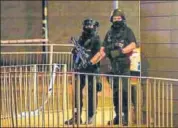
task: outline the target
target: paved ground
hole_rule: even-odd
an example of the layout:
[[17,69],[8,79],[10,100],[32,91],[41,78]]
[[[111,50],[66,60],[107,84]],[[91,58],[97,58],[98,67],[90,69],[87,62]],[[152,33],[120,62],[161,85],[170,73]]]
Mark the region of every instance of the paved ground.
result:
[[[21,117],[17,119],[16,121],[14,117],[14,126],[23,127],[32,127],[36,126],[41,127],[74,127],[72,126],[63,125],[63,121],[68,118],[71,118],[72,116],[72,111],[70,110],[68,111],[64,111],[66,112],[65,114],[61,112],[43,112],[39,112],[41,113],[35,116],[27,117]],[[97,111],[96,117],[95,119],[95,123],[91,125],[87,125],[89,126],[87,127],[95,127],[93,126],[100,127],[109,127],[106,122],[114,117],[114,111],[109,111],[109,109],[107,109],[103,111],[99,108]],[[3,119],[1,123],[1,126],[4,127],[8,126],[12,126],[12,119]],[[84,124],[84,123],[86,120],[86,114],[84,110],[82,116],[83,124],[79,126],[84,127],[88,126]],[[132,126],[134,126],[133,124]],[[76,126],[77,128],[77,125]]]

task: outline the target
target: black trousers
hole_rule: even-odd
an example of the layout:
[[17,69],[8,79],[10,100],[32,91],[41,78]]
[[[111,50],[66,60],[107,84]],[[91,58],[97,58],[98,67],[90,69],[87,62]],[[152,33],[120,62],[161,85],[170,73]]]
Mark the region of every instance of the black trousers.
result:
[[[123,61],[112,61],[112,71],[114,75],[125,75],[130,76],[130,65],[129,61],[125,61],[125,60]],[[124,112],[124,116],[125,116],[127,121],[128,117],[128,78],[124,77],[120,78],[122,85],[122,91],[121,89],[122,97],[122,111]],[[114,103],[116,116],[119,116],[119,106],[120,108],[119,99],[119,79],[118,77],[114,77],[113,86],[113,101]]]
[[[75,90],[75,108],[77,108],[78,99],[77,95],[81,96],[80,97],[80,105],[79,103],[80,109],[80,115],[82,114],[83,100],[83,92],[82,94],[83,89],[85,86],[86,85],[85,80],[85,75],[80,75],[79,74],[80,80],[78,79],[78,75],[76,75]],[[93,98],[94,94],[93,94],[94,92],[93,91],[94,85],[93,80],[93,76],[89,75],[88,76],[88,117],[92,117],[94,115],[95,111],[93,110],[94,106],[93,108],[94,103]],[[96,107],[97,109],[98,101],[97,90],[95,91],[96,93]],[[78,85],[78,84],[78,80],[80,81],[80,89]],[[79,88],[79,92],[78,93],[78,88]],[[78,112],[74,113],[77,114],[77,113]]]
[[[122,92],[121,90],[122,96],[122,111],[123,111],[126,118],[128,117],[128,78],[120,78],[122,86]],[[119,116],[119,106],[120,108],[119,99],[119,92],[120,94],[119,89],[119,85],[120,87],[119,82],[119,78],[114,78],[113,87],[113,101],[114,103],[116,116]],[[129,72],[126,72],[121,75],[129,75]]]

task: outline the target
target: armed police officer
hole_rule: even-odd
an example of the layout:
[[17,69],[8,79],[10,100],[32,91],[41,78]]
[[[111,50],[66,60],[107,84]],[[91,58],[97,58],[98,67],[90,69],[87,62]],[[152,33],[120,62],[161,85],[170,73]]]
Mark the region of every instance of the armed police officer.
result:
[[[126,24],[126,19],[123,11],[119,9],[116,9],[112,11],[110,18],[112,25],[110,29],[107,33],[104,40],[103,45],[100,50],[91,60],[92,64],[94,64],[98,62],[106,56],[108,57],[111,63],[111,68],[112,66],[111,72],[116,75],[130,75],[130,62],[129,55],[136,47],[136,40],[135,36],[133,32]],[[127,125],[128,121],[128,83],[127,78],[122,78],[122,97],[123,97],[122,101],[123,107],[123,115],[122,119],[123,125]],[[114,103],[116,116],[113,120],[108,122],[109,126],[112,122],[114,124],[119,124],[119,103],[118,99],[119,89],[119,84],[118,86],[119,81],[118,78],[114,78],[113,89],[113,101]]]
[[[85,48],[85,50],[89,56],[88,60],[90,60],[100,49],[100,42],[101,44],[100,38],[97,32],[97,28],[99,27],[99,22],[96,21],[90,18],[89,19],[85,19],[83,22],[83,31],[81,35],[78,40],[79,45]],[[78,72],[89,73],[99,73],[100,64],[98,63],[93,65],[88,63],[85,64],[85,67],[82,63],[82,61],[78,56],[76,48],[75,47],[72,51],[72,52],[74,55],[74,71]],[[93,109],[93,87],[94,85],[93,80],[93,76],[89,75],[88,78],[88,124],[94,123],[93,122],[93,116],[95,113]],[[81,116],[82,112],[83,100],[82,102],[83,96],[82,91],[86,83],[85,82],[85,75],[80,75],[80,92],[75,91],[75,94],[79,93],[80,95],[80,123],[82,123],[82,121]],[[77,99],[77,95],[75,95],[75,113],[71,119],[64,122],[67,124],[71,125],[77,123]],[[95,92],[101,91],[101,85],[98,81],[97,83],[97,88],[96,86],[97,91]],[[96,105],[97,107],[98,98],[96,93]],[[77,90],[77,82],[76,80],[75,86],[75,90]]]

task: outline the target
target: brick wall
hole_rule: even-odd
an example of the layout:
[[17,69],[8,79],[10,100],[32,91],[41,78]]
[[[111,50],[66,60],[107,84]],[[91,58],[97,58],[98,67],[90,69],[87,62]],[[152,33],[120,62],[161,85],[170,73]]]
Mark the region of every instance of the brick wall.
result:
[[1,1],[1,40],[26,39],[38,38],[42,38],[42,8],[41,1]]
[[[1,40],[10,40],[29,39],[42,38],[42,5],[41,1],[1,1]],[[1,52],[17,52],[24,51],[28,52],[29,51],[42,51],[42,48],[40,47],[31,47],[29,44],[29,47],[1,47]],[[11,61],[9,63],[7,57],[1,55],[1,59],[0,64],[13,64],[11,63],[12,61],[14,65],[15,60],[22,61],[20,62],[24,61],[24,58],[19,55],[18,57],[11,56],[9,60]]]
[[178,12],[176,8],[178,7],[178,2],[168,1],[158,2],[150,1],[152,2],[144,1],[146,2],[141,2],[141,32],[142,52],[143,54],[142,59],[147,61],[147,66],[143,65],[144,68],[142,68],[143,74],[151,76],[167,77],[172,78],[178,78],[178,54],[177,50],[178,46],[178,40],[177,36],[178,32]]
[[[148,1],[142,1],[140,6],[141,8],[141,39],[142,61],[142,75],[155,76],[159,77],[178,78],[178,50],[177,52],[178,44],[178,37],[177,39],[178,31],[178,2],[176,1]],[[173,87],[173,97],[174,101],[173,105],[174,119],[174,126],[178,126],[177,120],[178,116],[178,104],[177,100],[178,94],[176,93],[178,90],[178,83],[175,83]]]
[[100,25],[99,29],[99,33],[102,39],[110,25],[109,18],[110,13],[112,9],[112,1],[69,1],[49,1],[48,4],[48,9],[49,29],[49,37],[52,43],[68,43],[69,40],[71,36],[78,36],[81,34],[82,28],[82,21],[86,18],[92,18],[98,21],[99,21]]

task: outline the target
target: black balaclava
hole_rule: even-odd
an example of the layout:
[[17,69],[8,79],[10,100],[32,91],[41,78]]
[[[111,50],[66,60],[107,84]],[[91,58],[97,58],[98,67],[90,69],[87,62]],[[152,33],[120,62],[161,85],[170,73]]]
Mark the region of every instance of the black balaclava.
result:
[[[110,21],[112,22],[112,26],[114,29],[118,29],[122,28],[126,25],[125,21],[126,21],[124,12],[123,11],[119,9],[114,9],[116,10],[112,11]],[[113,23],[113,17],[116,16],[121,16],[122,20],[120,21],[114,21]]]
[[[83,34],[87,36],[91,36],[96,33],[96,28],[99,27],[99,23],[96,21],[92,19],[85,19],[83,22]],[[90,28],[86,26],[90,26],[93,25],[93,28]]]

